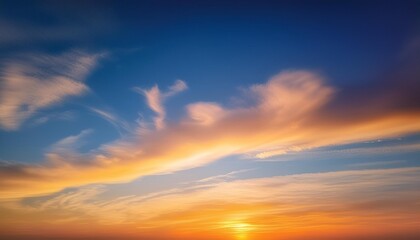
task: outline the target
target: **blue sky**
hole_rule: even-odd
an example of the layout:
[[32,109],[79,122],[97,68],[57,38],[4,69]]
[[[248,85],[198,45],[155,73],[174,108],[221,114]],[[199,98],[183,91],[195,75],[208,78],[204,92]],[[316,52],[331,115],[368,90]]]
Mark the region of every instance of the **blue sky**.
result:
[[[366,177],[368,172],[382,174],[376,189],[380,192],[388,186],[387,177],[397,174],[413,176],[420,166],[419,85],[420,28],[419,5],[416,1],[196,1],[59,1],[1,1],[0,9],[0,176],[5,179],[1,185],[3,199],[16,199],[20,207],[53,206],[54,200],[73,193],[77,197],[90,195],[92,199],[79,199],[79,210],[87,208],[86,203],[147,196],[159,198],[162,190],[184,195],[193,190],[209,187],[208,182],[215,191],[231,185],[246,186],[252,181],[295,178],[310,182],[312,175],[324,187],[328,178],[348,176],[356,187],[359,182],[351,176]],[[417,196],[410,183],[403,178],[400,189],[386,191],[392,195],[404,190]],[[126,229],[134,220],[128,218],[121,222],[115,217],[106,221]],[[404,215],[407,225],[402,224],[396,233],[418,220]],[[151,224],[152,230],[168,226],[160,220]],[[54,206],[67,217],[71,215],[65,206]],[[104,217],[98,213],[98,235]],[[344,193],[366,191],[363,186]],[[58,216],[46,214],[45,221]],[[9,208],[0,201],[1,211]],[[83,222],[93,216],[81,216]],[[417,187],[418,179],[409,180]],[[4,219],[4,226],[12,224]],[[336,202],[343,201],[332,195]],[[372,220],[375,227],[381,224]]]
[[[110,109],[132,123],[140,113],[145,116],[150,114],[142,99],[131,90],[134,86],[150,87],[157,83],[163,87],[170,85],[175,79],[185,79],[192,90],[168,102],[168,113],[175,118],[180,117],[183,104],[194,101],[220,101],[229,105],[229,97],[240,88],[263,82],[271,76],[285,69],[310,69],[321,73],[336,87],[364,87],[375,81],[399,60],[403,46],[417,35],[418,20],[415,7],[409,2],[402,4],[393,2],[381,4],[369,3],[362,7],[356,3],[337,3],[325,2],[321,4],[300,2],[293,3],[247,2],[240,4],[207,2],[188,4],[182,7],[172,4],[147,1],[137,7],[113,2],[98,5],[94,3],[76,4],[63,4],[40,2],[27,3],[22,7],[17,7],[20,3],[5,2],[2,13],[3,25],[16,28],[14,36],[4,36],[0,54],[4,60],[26,52],[56,54],[75,49],[107,54],[90,73],[86,81],[92,93],[77,99],[73,98],[59,107],[43,109],[44,114],[54,114],[66,112],[82,117],[84,121],[53,121],[47,126],[33,126],[37,113],[22,126],[27,131],[2,132],[2,139],[7,139],[1,158],[5,160],[40,161],[39,149],[60,139],[63,134],[54,131],[54,127],[62,129],[66,125],[64,136],[73,134],[86,128],[99,128],[92,140],[99,145],[103,139],[108,141],[119,136],[106,124],[86,110],[86,105]],[[28,136],[40,135],[35,147]],[[16,143],[25,144],[25,152],[17,151]],[[59,29],[64,32],[69,29],[68,37],[57,33]],[[373,10],[382,13],[372,15]],[[25,29],[30,27],[36,34]],[[47,127],[53,130],[46,134]]]

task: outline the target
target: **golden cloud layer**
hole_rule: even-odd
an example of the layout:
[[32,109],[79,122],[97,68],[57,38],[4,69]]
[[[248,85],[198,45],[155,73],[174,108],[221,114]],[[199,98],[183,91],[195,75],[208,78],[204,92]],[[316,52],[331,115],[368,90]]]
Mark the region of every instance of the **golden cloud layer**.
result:
[[[244,99],[245,105],[238,107],[228,108],[216,103],[194,103],[187,106],[187,114],[179,123],[172,123],[156,130],[139,127],[133,134],[117,141],[101,147],[97,154],[84,155],[69,151],[64,154],[57,152],[51,152],[46,155],[47,159],[43,164],[33,165],[1,164],[0,173],[3,180],[0,184],[0,198],[22,197],[53,192],[68,187],[96,183],[105,183],[127,181],[144,175],[178,170],[202,165],[230,155],[241,154],[253,154],[257,157],[263,158],[291,151],[296,151],[334,144],[335,145],[380,138],[393,137],[420,131],[420,111],[401,107],[396,110],[385,104],[379,104],[375,101],[369,106],[376,114],[343,117],[342,108],[331,108],[331,103],[342,95],[326,84],[322,77],[314,73],[306,71],[285,71],[271,78],[267,83],[251,86],[246,92]],[[349,113],[360,106],[347,106]],[[183,84],[176,92],[186,88]]]
[[104,200],[98,196],[107,191],[106,186],[89,186],[41,198],[37,198],[25,203],[14,202],[4,205],[1,216],[1,226],[11,226],[10,231],[26,226],[35,235],[38,226],[53,226],[61,231],[47,233],[51,235],[66,236],[74,234],[63,229],[69,228],[84,229],[88,226],[97,237],[111,230],[109,234],[122,237],[129,236],[151,236],[147,239],[175,239],[181,236],[192,239],[206,239],[206,235],[222,239],[325,239],[329,236],[339,234],[345,239],[355,233],[380,239],[387,234],[398,234],[414,232],[420,237],[417,225],[420,220],[420,211],[418,207],[420,196],[420,168],[397,168],[399,169],[350,171],[302,174],[265,178],[228,181],[219,181],[223,176],[214,181],[210,179],[194,182],[175,188],[140,196],[133,195]]

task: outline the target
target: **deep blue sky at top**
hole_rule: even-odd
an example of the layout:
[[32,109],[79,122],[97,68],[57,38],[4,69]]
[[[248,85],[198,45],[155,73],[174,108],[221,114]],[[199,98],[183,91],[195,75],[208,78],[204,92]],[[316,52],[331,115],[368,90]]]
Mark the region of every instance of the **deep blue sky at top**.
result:
[[[135,121],[139,112],[147,116],[151,114],[141,97],[130,89],[135,86],[146,88],[157,84],[164,89],[178,79],[186,81],[190,90],[172,99],[167,103],[168,121],[175,120],[182,116],[184,104],[196,101],[212,101],[229,104],[230,97],[239,93],[239,88],[266,81],[271,76],[286,69],[304,69],[315,70],[326,76],[330,84],[339,88],[359,87],[379,80],[382,75],[397,62],[405,45],[418,33],[420,5],[415,1],[199,1],[99,1],[95,2],[59,1],[0,1],[0,20],[41,31],[45,29],[61,29],[66,32],[65,37],[52,37],[46,34],[44,38],[20,40],[0,43],[0,60],[12,57],[19,53],[32,52],[61,53],[71,49],[81,49],[93,52],[107,51],[109,55],[89,77],[86,84],[94,91],[94,96],[86,96],[64,105],[47,110],[52,112],[68,110],[78,112],[79,119],[71,122],[57,121],[35,127],[29,124],[14,132],[0,131],[1,150],[0,160],[36,161],[42,158],[43,151],[51,144],[69,135],[78,134],[81,130],[91,128],[96,131],[88,146],[93,147],[119,137],[117,132],[103,120],[85,110],[84,104],[107,106],[128,121]],[[40,140],[35,143],[30,140],[34,135]]]

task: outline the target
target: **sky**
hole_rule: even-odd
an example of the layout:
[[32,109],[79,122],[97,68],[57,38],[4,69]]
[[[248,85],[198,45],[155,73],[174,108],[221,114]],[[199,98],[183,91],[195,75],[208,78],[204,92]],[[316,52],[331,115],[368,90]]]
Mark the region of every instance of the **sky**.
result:
[[404,1],[99,1],[0,1],[0,239],[83,239],[212,240],[415,239],[420,239],[420,1]]

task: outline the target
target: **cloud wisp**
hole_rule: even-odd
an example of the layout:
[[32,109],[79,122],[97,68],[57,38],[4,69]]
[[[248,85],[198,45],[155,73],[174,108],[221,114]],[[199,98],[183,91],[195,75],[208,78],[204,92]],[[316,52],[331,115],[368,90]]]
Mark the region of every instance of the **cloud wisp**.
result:
[[0,71],[1,84],[0,85],[0,127],[6,130],[17,130],[23,122],[35,114],[39,110],[54,106],[73,96],[79,96],[87,92],[88,88],[83,81],[96,65],[101,54],[90,54],[80,51],[73,50],[58,56],[39,54],[24,56],[19,59],[5,61]]
[[97,185],[74,189],[42,198],[35,198],[25,203],[16,203],[11,207],[12,211],[24,211],[41,221],[47,221],[53,217],[54,221],[67,220],[63,225],[68,225],[89,220],[91,225],[120,226],[120,233],[126,228],[137,228],[137,234],[141,235],[151,230],[167,232],[197,234],[205,231],[227,235],[237,235],[239,226],[247,226],[245,233],[253,236],[257,239],[279,239],[273,233],[281,234],[290,238],[299,237],[303,239],[311,239],[315,236],[340,232],[345,237],[352,234],[350,230],[372,234],[380,239],[382,231],[378,231],[379,227],[384,227],[392,233],[395,221],[399,221],[399,228],[412,232],[419,220],[419,212],[416,207],[420,193],[419,168],[397,168],[382,170],[367,170],[301,174],[266,178],[226,181],[213,181],[210,185],[208,180],[196,181],[196,185],[188,185],[140,196],[134,195],[117,197],[107,200],[100,199],[99,195],[107,191],[106,186]]
[[122,119],[120,117],[113,113],[109,111],[103,110],[105,109],[101,109],[94,107],[89,107],[88,109],[102,118],[108,122],[113,126],[114,126],[117,131],[122,135],[122,132],[125,131],[130,131],[131,128],[129,123]]
[[186,83],[181,80],[176,80],[174,84],[170,86],[169,90],[165,92],[161,92],[158,86],[156,85],[149,89],[144,89],[137,87],[134,88],[134,91],[141,94],[146,98],[147,104],[152,111],[155,112],[156,116],[154,119],[154,124],[156,129],[163,129],[165,126],[165,122],[166,112],[163,104],[165,100],[169,97],[176,95],[176,94],[186,90],[188,88]]
[[[342,110],[333,108],[328,104],[341,95],[332,87],[327,85],[322,77],[310,71],[285,71],[271,78],[264,84],[254,85],[248,88],[245,101],[249,105],[232,108],[228,108],[216,103],[199,102],[190,104],[186,107],[187,114],[180,122],[171,124],[166,127],[140,133],[136,132],[119,140],[102,146],[99,150],[87,155],[77,156],[77,162],[63,158],[53,161],[46,160],[43,164],[33,165],[5,166],[0,169],[0,174],[7,172],[9,177],[0,183],[0,190],[2,198],[19,197],[52,192],[68,187],[94,183],[100,183],[128,181],[144,175],[175,171],[200,166],[227,156],[245,154],[264,154],[270,156],[292,150],[299,151],[323,146],[344,144],[381,138],[395,137],[420,131],[420,110],[413,108],[401,108],[397,111],[384,104],[367,102],[376,114],[370,114],[366,116],[356,116],[353,121],[343,120]],[[164,112],[161,101],[162,97],[173,95],[186,87],[179,87],[162,94],[157,87],[143,92],[149,95],[149,105],[158,112]],[[11,174],[10,168],[15,168],[16,175]],[[270,152],[276,148],[276,153]],[[354,111],[349,107],[348,112]],[[401,101],[397,97],[394,101]]]

